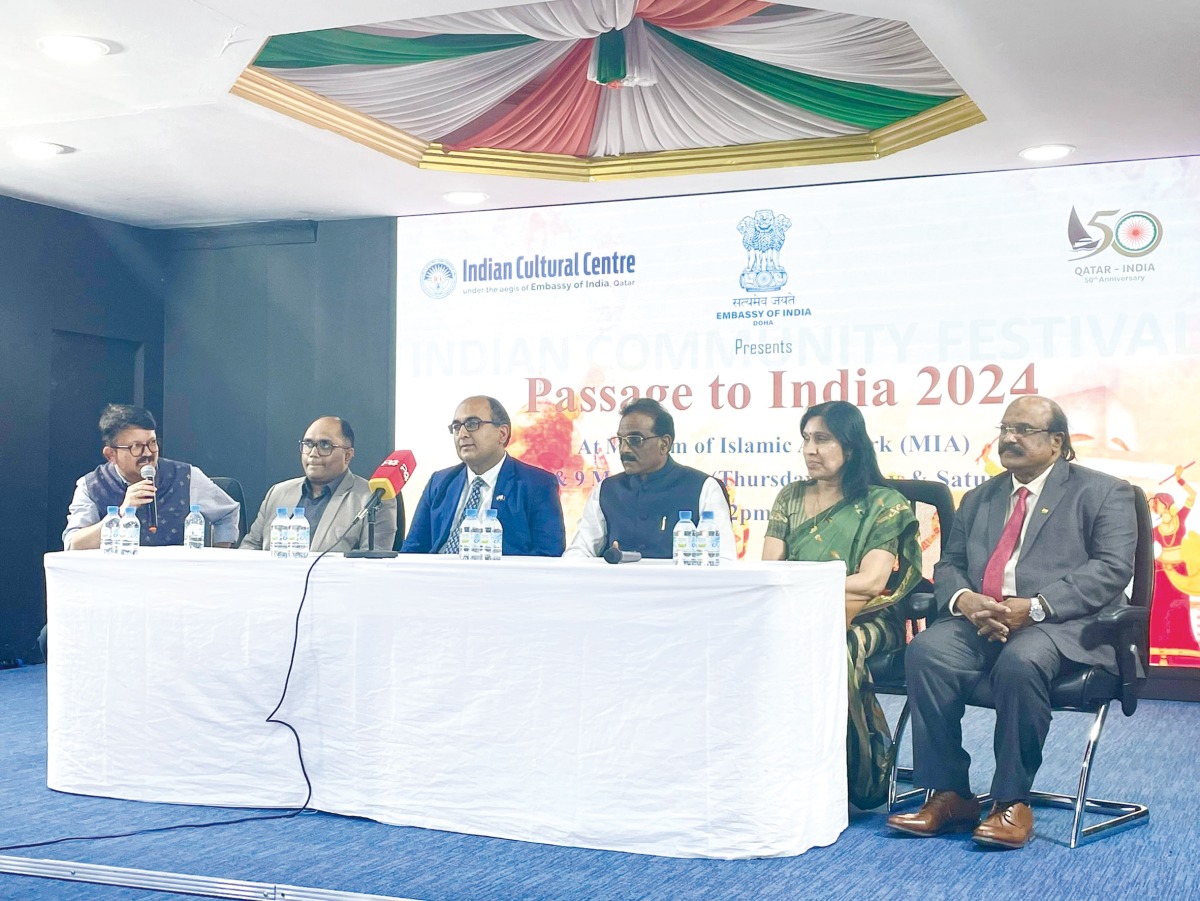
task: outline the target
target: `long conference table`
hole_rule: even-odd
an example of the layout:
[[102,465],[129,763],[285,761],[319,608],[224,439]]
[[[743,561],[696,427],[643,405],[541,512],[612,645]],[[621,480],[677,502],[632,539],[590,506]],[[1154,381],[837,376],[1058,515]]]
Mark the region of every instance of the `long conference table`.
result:
[[[844,569],[840,563],[741,563],[713,568],[673,567],[667,560],[612,566],[598,560],[507,558],[493,564],[414,554],[393,560],[351,560],[329,554],[312,569],[302,609],[300,603],[311,561],[276,560],[261,552],[144,548],[134,557],[108,557],[94,550],[46,555],[48,592],[48,785],[64,792],[144,801],[257,808],[293,808],[306,802],[314,809],[389,823],[563,845],[684,857],[736,858],[793,855],[834,841],[847,824]],[[278,718],[296,730],[267,720],[283,695]]]

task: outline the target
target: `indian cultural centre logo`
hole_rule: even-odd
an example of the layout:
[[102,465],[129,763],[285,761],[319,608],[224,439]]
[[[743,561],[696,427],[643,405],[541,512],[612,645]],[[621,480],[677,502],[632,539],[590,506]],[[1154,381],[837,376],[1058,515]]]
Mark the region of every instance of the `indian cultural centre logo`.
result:
[[421,271],[419,280],[421,288],[426,295],[433,299],[443,299],[453,292],[457,284],[457,277],[454,265],[445,259],[439,258],[427,263]]
[[745,216],[736,227],[742,236],[742,242],[747,254],[746,265],[740,276],[739,283],[743,290],[751,292],[768,292],[781,290],[787,281],[787,271],[779,262],[779,255],[786,238],[786,233],[792,224],[788,216],[767,209],[756,211],[753,216]]

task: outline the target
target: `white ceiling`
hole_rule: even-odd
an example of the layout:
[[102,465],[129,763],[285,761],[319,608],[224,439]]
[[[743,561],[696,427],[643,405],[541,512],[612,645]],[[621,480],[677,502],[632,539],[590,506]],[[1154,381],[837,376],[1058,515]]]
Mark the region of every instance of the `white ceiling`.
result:
[[[1064,164],[1200,154],[1200,3],[1195,0],[828,0],[819,7],[908,21],[989,119],[986,123],[878,161],[588,184],[423,171],[228,94],[229,87],[271,34],[518,4],[507,0],[0,0],[0,193],[147,227],[201,226],[278,219],[322,219],[433,213],[454,210],[440,196],[450,190],[483,190],[492,198],[479,208],[501,208],[1030,167],[1016,155],[1024,147],[1049,141],[1078,146]],[[53,33],[82,34],[116,41],[124,51],[83,66],[67,66],[42,56],[35,41]],[[72,145],[76,153],[34,162],[17,159],[7,145],[18,138]]]

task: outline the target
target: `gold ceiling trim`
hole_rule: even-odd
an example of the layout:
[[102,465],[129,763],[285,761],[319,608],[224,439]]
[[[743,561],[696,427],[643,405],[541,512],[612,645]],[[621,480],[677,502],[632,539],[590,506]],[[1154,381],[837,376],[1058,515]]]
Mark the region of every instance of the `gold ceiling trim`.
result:
[[702,174],[872,160],[914,147],[985,121],[984,115],[967,95],[955,98],[902,121],[860,135],[624,155],[619,157],[579,158],[566,155],[487,149],[453,151],[413,136],[373,118],[278,77],[252,65],[241,74],[230,90],[233,94],[303,122],[329,131],[422,169],[585,182],[679,175]]

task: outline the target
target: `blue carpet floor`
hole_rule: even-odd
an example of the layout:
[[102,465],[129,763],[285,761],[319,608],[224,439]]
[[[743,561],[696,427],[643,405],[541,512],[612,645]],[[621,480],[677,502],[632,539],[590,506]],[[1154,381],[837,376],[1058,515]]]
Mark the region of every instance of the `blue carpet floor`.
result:
[[[8,854],[387,895],[430,901],[493,899],[928,899],[1044,897],[1048,899],[1179,899],[1200,897],[1200,812],[1194,797],[1200,778],[1200,704],[1144,701],[1134,717],[1110,716],[1093,774],[1093,796],[1148,802],[1151,822],[1070,851],[1065,844],[1070,824],[1069,811],[1037,810],[1038,839],[1021,852],[981,851],[965,836],[926,840],[896,837],[885,831],[883,811],[853,812],[850,826],[837,843],[794,858],[744,861],[685,860],[557,847],[380,824],[313,812],[289,819],[95,841],[78,841]],[[106,834],[180,823],[208,822],[247,815],[245,811],[148,804],[60,794],[45,788],[45,667],[0,672],[0,709],[6,736],[0,748],[0,846],[39,841],[61,836]],[[0,899],[180,901],[184,895],[0,874]],[[1038,789],[1073,789],[1090,717],[1061,714],[1052,727]],[[976,762],[975,789],[985,791],[990,774],[991,716],[989,711],[971,710],[964,723],[968,748]],[[890,716],[898,710],[898,699],[885,699]]]

